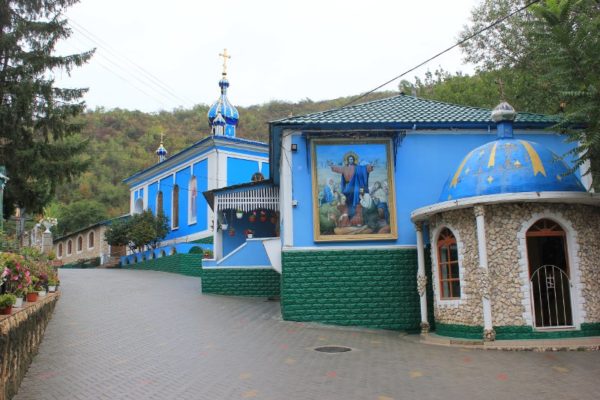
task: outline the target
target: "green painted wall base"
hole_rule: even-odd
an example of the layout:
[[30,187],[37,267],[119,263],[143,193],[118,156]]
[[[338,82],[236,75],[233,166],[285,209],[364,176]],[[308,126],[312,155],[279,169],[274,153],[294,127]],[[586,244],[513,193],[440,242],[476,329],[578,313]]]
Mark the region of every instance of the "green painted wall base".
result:
[[503,326],[495,327],[497,340],[508,340],[531,339],[548,339],[571,338],[594,336],[600,336],[600,323],[581,323],[581,330],[543,332],[535,331],[529,326]]
[[271,297],[280,295],[280,277],[279,273],[272,269],[240,268],[233,268],[229,269],[221,268],[204,268],[202,271],[202,293],[236,296]]
[[174,254],[174,255],[153,259],[138,263],[121,266],[122,269],[145,270],[150,270],[176,273],[189,276],[201,276],[202,270],[202,254]]
[[437,322],[436,325],[435,333],[442,336],[446,336],[458,338],[471,339],[483,339],[483,326],[471,326],[455,324],[445,324]]
[[282,285],[281,302],[283,319],[295,321],[308,321],[330,324],[399,330],[418,331],[420,323],[420,303],[416,288],[417,266],[417,249],[398,249],[370,250],[324,251],[288,251],[282,253]]
[[[572,338],[595,336],[600,336],[600,323],[583,323],[580,330],[558,331],[544,332],[536,331],[530,326],[498,326],[494,327],[496,334],[496,340],[515,340],[538,339],[549,339]],[[472,326],[437,323],[435,333],[442,336],[470,339],[483,339],[483,326]]]

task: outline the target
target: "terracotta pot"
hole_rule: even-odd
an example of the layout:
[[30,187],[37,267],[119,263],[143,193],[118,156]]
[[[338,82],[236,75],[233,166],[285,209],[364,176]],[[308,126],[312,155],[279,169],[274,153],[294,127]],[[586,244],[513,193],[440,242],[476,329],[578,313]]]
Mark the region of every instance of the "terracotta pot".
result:
[[271,217],[270,220],[271,223],[274,224],[277,222],[277,218],[275,217]]
[[235,235],[235,231],[233,230],[229,230],[229,236],[234,237]]
[[260,222],[266,222],[267,218],[266,216],[261,215],[259,219],[260,219]]
[[0,308],[0,314],[3,315],[10,315],[12,312],[12,305],[4,308]]
[[38,297],[38,293],[37,292],[33,292],[31,293],[27,293],[26,296],[26,301],[29,302],[33,302],[37,301]]
[[254,215],[250,215],[248,220],[250,221],[248,222],[252,222],[252,223],[256,221],[256,216]]

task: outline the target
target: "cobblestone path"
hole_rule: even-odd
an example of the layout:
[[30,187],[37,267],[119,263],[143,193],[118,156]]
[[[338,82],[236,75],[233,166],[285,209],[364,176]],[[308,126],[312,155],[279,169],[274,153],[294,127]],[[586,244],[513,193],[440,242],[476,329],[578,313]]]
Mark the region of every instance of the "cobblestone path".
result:
[[[430,346],[417,343],[417,337],[393,332],[328,327],[281,321],[278,303],[265,300],[201,295],[199,279],[160,272],[98,269],[94,270],[63,270],[61,274],[63,292],[38,353],[15,399],[195,399],[348,400],[447,399],[600,399],[600,352],[568,352],[552,353],[484,351]],[[343,345],[354,349],[349,353],[327,354],[316,352],[312,348],[326,345]]]

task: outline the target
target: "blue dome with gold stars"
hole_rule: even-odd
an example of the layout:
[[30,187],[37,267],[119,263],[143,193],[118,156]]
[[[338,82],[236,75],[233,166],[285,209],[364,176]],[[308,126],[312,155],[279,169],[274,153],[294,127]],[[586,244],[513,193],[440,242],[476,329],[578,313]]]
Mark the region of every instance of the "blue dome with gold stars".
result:
[[512,132],[512,121],[516,114],[507,103],[503,103],[494,110],[492,118],[498,122],[498,139],[477,148],[468,153],[446,183],[439,198],[439,202],[477,196],[508,193],[560,191],[558,192],[586,192],[585,188],[577,177],[569,171],[568,165],[557,155],[544,146],[534,142],[514,138]]

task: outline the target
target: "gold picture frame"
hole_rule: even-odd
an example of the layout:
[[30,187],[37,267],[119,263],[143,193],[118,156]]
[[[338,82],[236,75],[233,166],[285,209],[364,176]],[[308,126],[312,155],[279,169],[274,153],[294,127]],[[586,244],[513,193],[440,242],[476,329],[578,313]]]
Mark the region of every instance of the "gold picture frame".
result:
[[393,143],[391,139],[368,139],[354,140],[341,138],[311,139],[311,163],[314,242],[387,240],[394,240],[398,238],[397,229],[394,175],[393,170],[392,147]]

